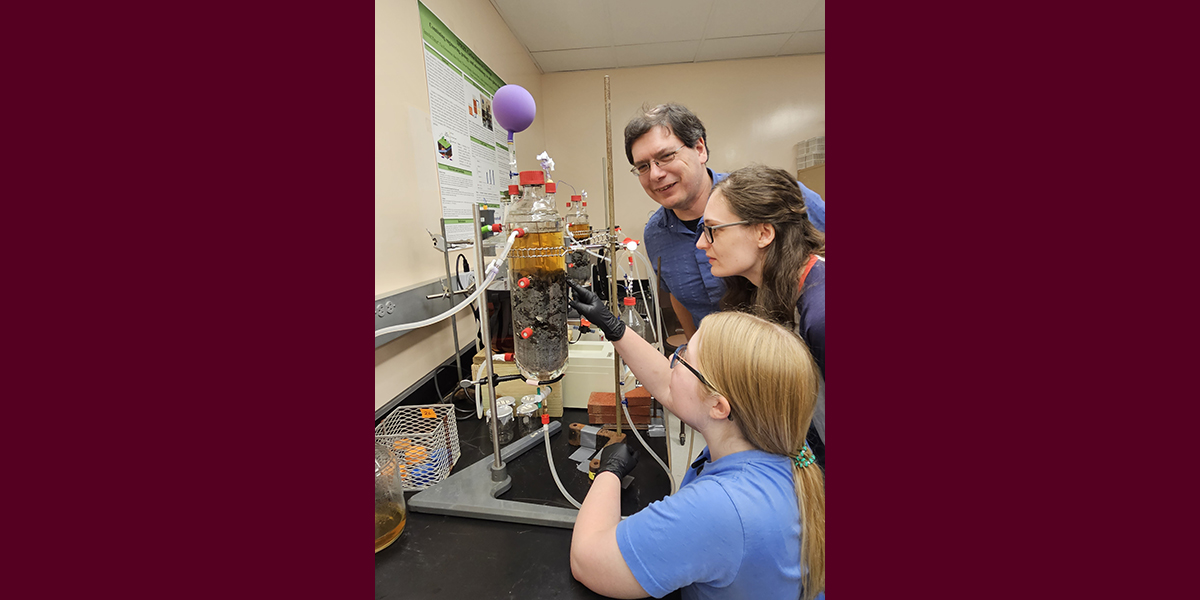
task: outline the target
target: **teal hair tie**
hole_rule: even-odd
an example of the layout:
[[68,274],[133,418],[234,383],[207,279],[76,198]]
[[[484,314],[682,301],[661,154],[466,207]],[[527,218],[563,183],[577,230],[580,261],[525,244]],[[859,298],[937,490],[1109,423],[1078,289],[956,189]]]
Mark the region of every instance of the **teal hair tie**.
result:
[[799,453],[791,457],[794,465],[798,468],[804,468],[814,463],[815,461],[815,455],[806,440],[804,445]]

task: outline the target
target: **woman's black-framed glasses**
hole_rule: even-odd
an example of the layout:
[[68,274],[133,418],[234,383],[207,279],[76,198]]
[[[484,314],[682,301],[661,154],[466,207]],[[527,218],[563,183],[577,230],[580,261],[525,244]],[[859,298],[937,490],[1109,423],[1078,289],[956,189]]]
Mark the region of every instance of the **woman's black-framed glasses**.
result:
[[681,354],[688,345],[685,343],[677,348],[672,357],[670,364],[670,368],[673,369],[677,361],[682,364],[690,371],[704,384],[711,389],[716,390],[715,386],[709,383],[702,374],[690,365],[682,358]]
[[732,226],[749,224],[749,221],[743,220],[714,226],[702,225],[709,243],[713,245],[714,241],[713,229],[714,230]]

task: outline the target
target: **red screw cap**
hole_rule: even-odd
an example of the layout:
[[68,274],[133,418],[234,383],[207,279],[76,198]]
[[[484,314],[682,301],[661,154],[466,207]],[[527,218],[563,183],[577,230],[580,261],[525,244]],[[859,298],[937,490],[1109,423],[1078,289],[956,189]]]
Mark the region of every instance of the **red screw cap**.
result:
[[623,299],[623,301],[624,305],[629,306],[633,306],[636,304],[636,300],[634,297],[628,296]]
[[538,170],[536,171],[520,171],[519,180],[521,185],[541,185],[545,183],[545,180],[543,171]]
[[509,185],[508,188],[510,196],[515,196],[519,195],[519,186],[515,185]]
[[509,362],[513,360],[514,354],[515,353],[510,352],[504,354],[504,361]]
[[556,193],[556,183],[552,182],[545,183],[545,188],[547,193]]
[[571,201],[580,202],[582,201],[582,196],[580,195],[572,195],[571,197]]
[[522,339],[528,339],[532,334],[532,327],[527,327],[521,331],[520,335]]
[[520,238],[525,237],[526,233],[525,229],[519,227],[514,230],[517,234],[517,237]]
[[592,323],[585,318],[581,318],[581,326],[586,327],[590,327]]
[[541,417],[541,421],[543,425],[545,425],[549,423],[549,421],[550,417],[548,413],[547,414],[543,414]]
[[518,287],[522,289],[526,288],[530,285],[530,281],[528,277],[523,277],[517,281]]

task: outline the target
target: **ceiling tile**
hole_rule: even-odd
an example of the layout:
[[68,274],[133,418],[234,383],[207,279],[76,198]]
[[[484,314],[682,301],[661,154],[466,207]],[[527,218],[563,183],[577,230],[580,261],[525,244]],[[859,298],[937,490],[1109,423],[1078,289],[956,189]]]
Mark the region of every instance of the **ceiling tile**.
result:
[[662,64],[689,63],[694,60],[700,41],[689,41],[631,45],[614,47],[618,67],[632,67]]
[[696,40],[702,37],[714,0],[609,0],[613,45],[623,45]]
[[821,53],[825,53],[825,31],[800,32],[793,34],[791,38],[785,43],[779,53],[781,55],[787,55]]
[[613,43],[608,7],[607,3],[584,0],[566,0],[559,2],[550,2],[530,0],[491,0],[505,22],[516,37],[532,52],[540,51],[608,46]]
[[789,34],[776,34],[772,35],[751,36],[715,39],[707,39],[703,41],[696,55],[696,62],[718,60],[729,60],[734,59],[776,56],[783,44],[792,36]]
[[801,25],[813,10],[819,0],[715,0],[704,36],[708,38],[715,38],[783,33],[792,33],[800,29]]
[[607,68],[615,68],[617,64],[613,47],[539,52],[532,52],[531,54],[544,73]]
[[804,31],[825,30],[825,8],[826,4],[825,0],[819,0],[818,4],[808,16],[804,20],[799,30]]

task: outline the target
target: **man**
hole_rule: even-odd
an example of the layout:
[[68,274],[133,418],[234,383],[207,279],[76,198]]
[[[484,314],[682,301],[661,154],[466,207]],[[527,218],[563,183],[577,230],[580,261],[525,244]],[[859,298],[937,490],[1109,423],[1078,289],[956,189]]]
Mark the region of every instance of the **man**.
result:
[[[644,231],[645,246],[652,265],[657,268],[661,257],[661,279],[688,340],[693,335],[704,316],[719,309],[719,302],[725,290],[719,278],[713,276],[705,251],[695,247],[701,231],[702,217],[713,185],[726,177],[727,173],[715,173],[705,166],[708,159],[706,130],[698,117],[685,107],[677,104],[662,104],[629,121],[625,129],[625,151],[634,173],[649,197],[662,206],[649,220]],[[819,195],[797,182],[802,191],[810,219],[819,231],[825,232],[825,204]]]

